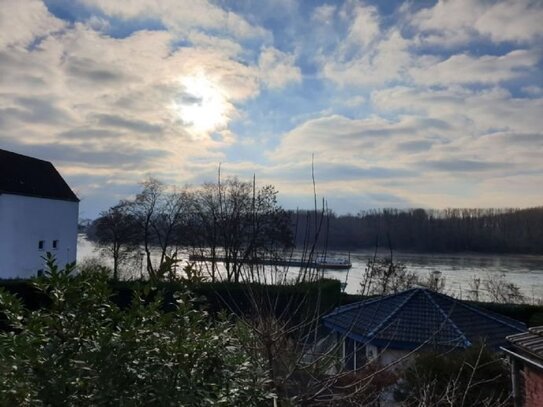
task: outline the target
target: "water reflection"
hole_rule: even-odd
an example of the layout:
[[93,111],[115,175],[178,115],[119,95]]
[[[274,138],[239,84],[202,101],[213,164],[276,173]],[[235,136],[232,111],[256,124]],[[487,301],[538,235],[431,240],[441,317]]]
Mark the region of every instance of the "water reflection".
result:
[[[423,277],[428,276],[432,271],[439,270],[446,281],[447,292],[461,298],[467,298],[470,285],[474,278],[479,278],[483,280],[504,274],[507,280],[519,286],[523,294],[530,303],[543,299],[543,256],[521,255],[448,254],[434,254],[404,253],[398,252],[393,254],[396,260],[405,264],[409,271],[413,271]],[[354,294],[358,292],[367,261],[374,253],[370,251],[359,251],[350,253],[353,266],[350,271],[338,270],[326,270],[324,275],[346,283],[346,293]],[[94,244],[80,235],[78,242],[78,261],[97,255]],[[343,257],[346,253],[330,252],[329,256]],[[139,278],[141,271],[139,267],[138,269],[134,278]],[[188,258],[188,253],[183,253],[181,258]],[[485,298],[484,289],[481,293],[481,299]],[[296,272],[292,270],[288,273],[292,275]]]

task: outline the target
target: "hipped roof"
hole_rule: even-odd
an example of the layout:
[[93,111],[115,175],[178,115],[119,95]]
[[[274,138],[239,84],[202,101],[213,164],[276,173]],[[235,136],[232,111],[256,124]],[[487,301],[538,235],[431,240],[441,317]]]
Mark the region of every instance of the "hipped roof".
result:
[[482,309],[452,297],[423,288],[413,288],[397,294],[380,297],[340,307],[323,318],[324,325],[333,331],[340,333],[360,343],[368,343],[383,348],[413,350],[422,347],[456,348],[464,349],[479,341],[484,341],[489,347],[496,349],[506,343],[506,336],[525,331],[527,327],[522,322]]

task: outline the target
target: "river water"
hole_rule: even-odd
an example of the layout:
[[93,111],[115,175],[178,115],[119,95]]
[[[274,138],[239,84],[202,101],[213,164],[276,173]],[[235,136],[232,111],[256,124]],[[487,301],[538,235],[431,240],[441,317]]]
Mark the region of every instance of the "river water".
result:
[[[530,304],[543,300],[543,256],[525,255],[454,254],[435,254],[394,252],[395,260],[404,264],[408,270],[416,273],[424,278],[434,271],[439,271],[445,279],[446,285],[446,293],[465,299],[471,298],[470,293],[470,283],[475,277],[483,280],[503,277],[506,281],[515,283]],[[328,270],[324,272],[325,276],[338,279],[346,284],[345,289],[347,293],[354,294],[359,291],[367,260],[373,256],[373,251],[356,251],[349,254],[353,266],[349,271]],[[89,241],[81,234],[78,240],[78,261],[91,257],[99,256],[93,243]],[[328,252],[327,258],[345,258],[348,253]],[[480,299],[485,299],[485,291],[481,286]]]

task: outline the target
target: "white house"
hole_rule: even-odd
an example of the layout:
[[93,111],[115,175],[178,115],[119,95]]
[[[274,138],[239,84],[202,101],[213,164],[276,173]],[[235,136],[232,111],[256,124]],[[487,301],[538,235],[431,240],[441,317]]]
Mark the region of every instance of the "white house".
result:
[[53,253],[61,266],[76,259],[78,223],[78,214],[79,200],[52,164],[49,162],[0,149],[0,278],[29,278],[42,272],[44,268],[43,256],[48,252]]

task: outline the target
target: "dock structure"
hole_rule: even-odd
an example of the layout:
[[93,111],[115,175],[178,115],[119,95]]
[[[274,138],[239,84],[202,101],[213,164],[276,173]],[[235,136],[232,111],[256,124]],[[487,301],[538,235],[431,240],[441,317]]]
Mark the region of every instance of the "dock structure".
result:
[[[257,258],[255,259],[245,259],[239,260],[241,263],[251,265],[267,265],[283,267],[302,267],[322,269],[349,270],[352,266],[350,260],[340,260],[324,259],[320,260],[304,259],[275,259]],[[200,262],[227,262],[232,260],[222,256],[190,255],[189,257],[189,261]]]

